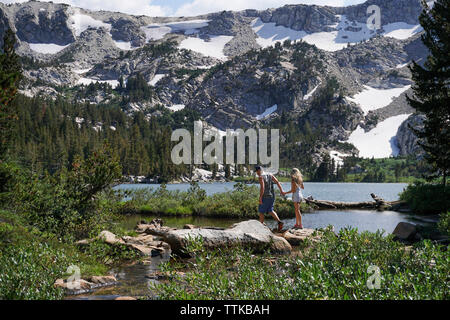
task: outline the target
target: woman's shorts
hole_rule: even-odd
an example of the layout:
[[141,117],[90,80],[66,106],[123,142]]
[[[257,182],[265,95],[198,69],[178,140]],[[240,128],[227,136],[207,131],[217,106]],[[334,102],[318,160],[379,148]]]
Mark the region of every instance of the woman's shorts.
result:
[[264,214],[266,214],[274,211],[274,206],[275,198],[263,198],[262,200],[262,204],[260,204],[258,209],[259,213]]

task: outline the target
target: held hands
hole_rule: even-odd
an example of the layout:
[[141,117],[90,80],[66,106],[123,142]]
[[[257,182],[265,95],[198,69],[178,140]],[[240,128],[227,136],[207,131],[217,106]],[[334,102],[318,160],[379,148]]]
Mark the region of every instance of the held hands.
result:
[[263,204],[262,198],[260,196],[259,203],[259,204]]

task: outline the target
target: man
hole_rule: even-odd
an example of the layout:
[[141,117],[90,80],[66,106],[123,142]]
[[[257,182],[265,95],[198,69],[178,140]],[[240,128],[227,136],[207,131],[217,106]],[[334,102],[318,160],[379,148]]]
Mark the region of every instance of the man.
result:
[[283,228],[284,224],[283,224],[274,210],[275,195],[274,190],[273,184],[276,183],[281,193],[283,193],[282,187],[278,180],[271,174],[265,174],[260,166],[256,166],[255,171],[259,178],[260,187],[259,210],[259,219],[261,223],[264,223],[264,214],[270,214],[278,223],[278,231],[280,232]]

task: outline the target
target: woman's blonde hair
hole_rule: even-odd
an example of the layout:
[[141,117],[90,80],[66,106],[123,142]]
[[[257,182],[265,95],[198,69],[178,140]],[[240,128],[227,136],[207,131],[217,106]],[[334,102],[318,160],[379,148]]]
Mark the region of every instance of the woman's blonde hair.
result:
[[293,168],[291,172],[291,177],[294,182],[298,185],[302,185],[303,183],[303,177],[299,169],[295,168]]

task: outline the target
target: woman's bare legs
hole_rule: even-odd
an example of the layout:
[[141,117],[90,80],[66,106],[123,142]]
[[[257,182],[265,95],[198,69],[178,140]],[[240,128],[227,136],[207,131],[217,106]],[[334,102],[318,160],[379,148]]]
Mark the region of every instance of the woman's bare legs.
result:
[[295,209],[296,221],[296,225],[300,227],[301,228],[303,228],[302,223],[302,218],[300,210],[300,203],[296,202],[294,202]]

